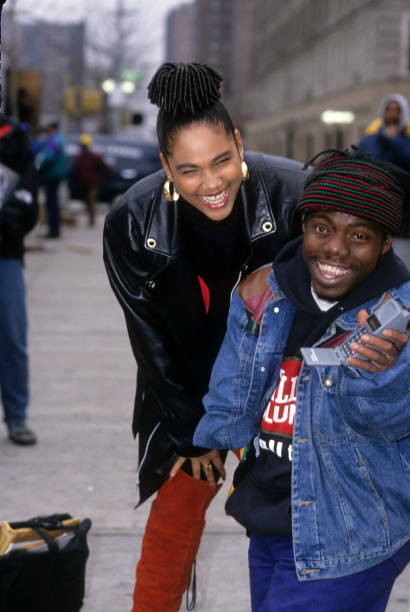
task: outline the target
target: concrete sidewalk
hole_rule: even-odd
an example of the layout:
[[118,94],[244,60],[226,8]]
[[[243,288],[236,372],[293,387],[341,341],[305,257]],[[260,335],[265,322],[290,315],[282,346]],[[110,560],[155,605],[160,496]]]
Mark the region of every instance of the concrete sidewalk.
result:
[[[93,525],[89,535],[90,556],[87,567],[84,612],[128,612],[131,607],[134,571],[150,501],[134,511],[136,451],[130,428],[136,372],[121,311],[109,287],[102,261],[101,237],[103,220],[100,216],[97,228],[88,229],[84,216],[78,215],[77,226],[64,229],[63,238],[57,241],[42,241],[37,227],[26,243],[33,248],[26,255],[26,273],[30,329],[31,389],[30,424],[38,435],[38,445],[31,448],[16,447],[8,441],[5,429],[0,432],[1,477],[1,520],[22,520],[33,516],[63,512],[91,518]],[[197,612],[246,612],[250,611],[247,564],[247,540],[242,529],[224,514],[223,507],[228,486],[226,483],[207,514],[207,526],[197,563]],[[388,612],[410,612],[410,568],[398,582],[391,597]],[[235,463],[233,458],[228,461],[228,483]]]

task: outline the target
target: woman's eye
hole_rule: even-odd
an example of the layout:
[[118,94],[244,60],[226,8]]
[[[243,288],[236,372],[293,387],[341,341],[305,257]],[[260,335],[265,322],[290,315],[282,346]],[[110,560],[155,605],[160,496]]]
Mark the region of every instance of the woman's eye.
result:
[[196,173],[198,171],[195,169],[191,169],[187,170],[183,170],[182,173],[184,175],[188,175]]
[[216,163],[216,165],[221,165],[231,160],[229,159],[231,158],[225,158],[218,160]]

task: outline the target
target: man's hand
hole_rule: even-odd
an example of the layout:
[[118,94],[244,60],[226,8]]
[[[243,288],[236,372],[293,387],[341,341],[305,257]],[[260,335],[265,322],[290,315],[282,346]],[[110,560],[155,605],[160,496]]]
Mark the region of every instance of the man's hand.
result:
[[174,477],[186,461],[191,461],[192,473],[193,477],[200,480],[201,474],[201,469],[202,469],[208,481],[211,486],[216,486],[216,484],[212,467],[214,467],[220,474],[223,480],[227,477],[223,463],[217,450],[211,450],[207,454],[194,458],[179,457],[172,469],[170,473],[170,478]]
[[[408,341],[408,336],[406,333],[397,331],[392,329],[384,329],[383,334],[386,338],[386,340],[370,334],[362,335],[360,344],[353,342],[350,346],[352,352],[359,354],[369,360],[367,361],[353,357],[348,358],[348,364],[354,367],[362,369],[369,372],[377,372],[386,370],[392,367],[395,363],[401,351]],[[363,309],[358,312],[358,320],[360,328],[364,325],[368,315],[367,310]],[[378,349],[369,348],[372,346]],[[365,344],[370,346],[364,346]]]

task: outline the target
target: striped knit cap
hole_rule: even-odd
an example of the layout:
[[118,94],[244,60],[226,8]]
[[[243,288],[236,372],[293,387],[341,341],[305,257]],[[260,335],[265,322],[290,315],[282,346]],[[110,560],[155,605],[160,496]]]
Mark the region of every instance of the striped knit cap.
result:
[[331,157],[318,164],[306,181],[303,191],[298,201],[297,208],[303,213],[323,208],[339,211],[365,218],[377,223],[389,233],[394,233],[399,230],[402,221],[405,193],[398,180],[394,174],[370,161],[362,159],[347,157],[341,155]]

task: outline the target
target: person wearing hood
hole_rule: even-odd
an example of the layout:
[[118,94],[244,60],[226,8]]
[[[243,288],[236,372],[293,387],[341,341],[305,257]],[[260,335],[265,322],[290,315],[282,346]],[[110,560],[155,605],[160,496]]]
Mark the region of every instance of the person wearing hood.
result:
[[370,154],[374,158],[394,164],[407,171],[410,171],[410,127],[408,101],[402,94],[390,94],[381,101],[378,114],[380,116],[370,124],[366,131],[366,135],[358,142],[358,146],[365,152]]
[[234,489],[226,503],[226,511],[245,527],[250,536],[249,559],[252,612],[290,612],[294,610],[345,612],[381,612],[385,609],[393,584],[410,559],[410,466],[410,425],[409,384],[410,348],[407,333],[386,329],[383,337],[363,334],[361,343],[350,343],[353,354],[342,365],[309,366],[302,356],[301,347],[321,346],[330,349],[342,345],[351,333],[362,327],[369,313],[393,297],[407,312],[410,307],[410,272],[392,250],[392,235],[399,229],[410,199],[410,176],[399,168],[369,159],[365,154],[339,152],[319,163],[307,180],[297,207],[302,216],[304,234],[284,247],[271,265],[257,270],[239,285],[232,298],[226,336],[213,368],[209,391],[204,399],[205,412],[194,434],[194,444],[219,449],[247,447],[234,476]]

